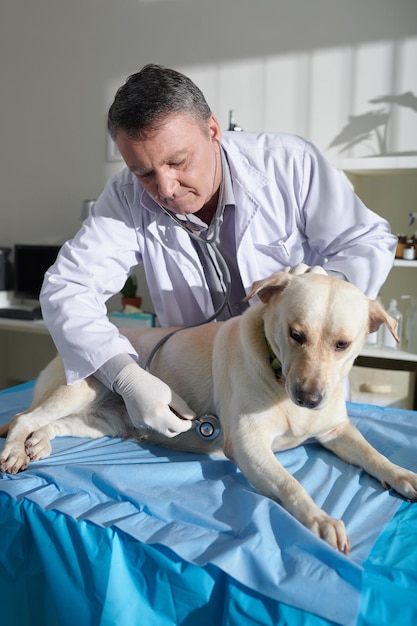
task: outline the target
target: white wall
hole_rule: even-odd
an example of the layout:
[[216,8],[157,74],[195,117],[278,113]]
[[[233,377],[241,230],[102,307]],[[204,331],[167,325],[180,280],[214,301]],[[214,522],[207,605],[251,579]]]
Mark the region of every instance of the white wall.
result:
[[[297,51],[203,65],[185,65],[180,68],[202,87],[214,109],[225,124],[230,107],[235,108],[235,118],[245,130],[262,130],[294,132],[312,140],[331,157],[338,153],[345,143],[330,148],[333,141],[348,123],[350,117],[379,112],[389,116],[387,146],[389,152],[417,152],[417,36],[398,40],[387,39],[328,48],[323,47]],[[380,150],[375,133],[372,129],[368,138],[347,152],[344,156],[366,156],[378,154]],[[390,101],[397,95],[412,92],[405,100],[399,98],[399,104]],[[369,101],[382,96],[384,101],[375,103]],[[363,128],[364,121],[357,120],[358,130]]]
[[[68,238],[78,229],[82,200],[98,195],[107,177],[121,165],[106,161],[106,113],[115,90],[128,76],[150,61],[185,70],[202,88],[223,126],[227,128],[229,108],[235,110],[236,121],[247,130],[284,130],[304,135],[326,151],[351,116],[382,108],[389,109],[389,104],[369,104],[371,98],[410,91],[417,95],[417,0],[209,0],[0,0],[0,179],[1,201],[0,245],[11,245],[15,242],[55,242]],[[417,111],[393,104],[389,129],[390,150],[417,151]],[[356,148],[356,155],[369,154],[376,149],[373,137]],[[328,150],[329,156],[338,155],[338,147]]]

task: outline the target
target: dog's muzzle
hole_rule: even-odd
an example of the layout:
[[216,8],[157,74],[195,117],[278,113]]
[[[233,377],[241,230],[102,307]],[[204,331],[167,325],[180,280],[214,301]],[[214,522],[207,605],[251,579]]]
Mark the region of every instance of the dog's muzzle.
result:
[[321,403],[323,399],[323,395],[321,392],[317,391],[306,390],[299,385],[296,385],[293,391],[292,398],[293,396],[294,401],[298,406],[303,407],[310,409],[316,409]]

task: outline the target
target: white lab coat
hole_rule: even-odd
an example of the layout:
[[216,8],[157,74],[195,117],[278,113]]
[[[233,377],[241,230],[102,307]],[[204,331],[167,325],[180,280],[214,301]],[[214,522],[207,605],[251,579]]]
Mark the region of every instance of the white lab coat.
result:
[[[73,383],[91,374],[113,356],[125,352],[136,355],[131,345],[107,319],[105,301],[119,291],[132,267],[143,262],[154,307],[161,325],[189,325],[205,320],[214,310],[198,256],[187,234],[162,212],[127,168],[109,181],[89,217],[73,240],[64,245],[56,263],[47,273],[41,295],[41,304],[45,321],[64,361],[68,383]],[[396,239],[389,231],[388,223],[366,208],[350,188],[344,177],[309,143],[290,134],[225,133],[222,143],[229,163],[235,199],[235,229],[238,265],[244,287],[248,292],[253,282],[283,268],[301,263],[326,265],[326,270],[355,284],[371,297],[376,296],[392,265]]]

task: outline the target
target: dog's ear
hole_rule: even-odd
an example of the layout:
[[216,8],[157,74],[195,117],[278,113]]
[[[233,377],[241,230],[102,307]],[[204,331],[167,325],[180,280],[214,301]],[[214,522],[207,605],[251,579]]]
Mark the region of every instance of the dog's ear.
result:
[[396,340],[399,344],[400,340],[396,332],[397,321],[389,315],[387,313],[379,302],[374,300],[369,300],[369,327],[368,332],[370,333],[374,332],[378,330],[382,323],[385,323],[395,340]]
[[280,271],[265,279],[253,282],[251,291],[244,299],[246,302],[256,295],[257,295],[263,303],[267,303],[274,294],[278,292],[282,292],[288,284],[292,278],[292,275],[285,271]]

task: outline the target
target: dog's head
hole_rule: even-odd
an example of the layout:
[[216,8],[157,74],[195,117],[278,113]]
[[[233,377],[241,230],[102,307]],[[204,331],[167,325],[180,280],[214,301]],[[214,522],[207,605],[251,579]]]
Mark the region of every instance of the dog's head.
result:
[[265,334],[275,354],[280,360],[288,394],[295,404],[312,409],[320,409],[324,407],[337,387],[348,374],[366,339],[367,334],[376,331],[382,323],[386,324],[395,339],[399,341],[395,332],[396,321],[388,315],[378,302],[369,299],[354,285],[330,276],[311,273],[294,275],[281,271],[266,279],[255,282],[249,298],[257,295],[265,305],[263,312]]

